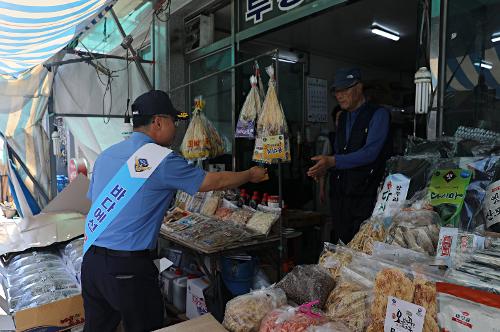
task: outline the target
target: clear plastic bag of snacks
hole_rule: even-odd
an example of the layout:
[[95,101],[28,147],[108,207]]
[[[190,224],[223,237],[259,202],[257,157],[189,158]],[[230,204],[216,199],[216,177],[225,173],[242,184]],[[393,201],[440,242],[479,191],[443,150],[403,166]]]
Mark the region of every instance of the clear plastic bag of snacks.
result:
[[255,332],[259,331],[262,319],[270,312],[274,309],[285,305],[287,301],[284,291],[278,288],[270,288],[251,292],[251,293],[239,296],[229,301],[226,306],[225,315],[223,323],[224,327],[231,332]]

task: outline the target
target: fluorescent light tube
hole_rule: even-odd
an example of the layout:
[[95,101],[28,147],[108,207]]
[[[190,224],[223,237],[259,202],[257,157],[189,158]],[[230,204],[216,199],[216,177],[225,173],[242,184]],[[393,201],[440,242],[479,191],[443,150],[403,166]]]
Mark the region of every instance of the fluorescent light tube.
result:
[[[287,59],[279,57],[278,60],[278,61],[286,63],[296,63],[299,62],[294,60],[288,59]],[[273,60],[276,60],[276,57],[272,57]]]
[[500,40],[500,32],[496,32],[498,33],[493,33],[491,37],[491,42],[496,43],[494,42],[499,42]]
[[376,34],[383,37],[390,39],[394,41],[398,41],[400,38],[399,34],[388,30],[380,26],[374,24],[371,28],[372,33]]
[[493,64],[491,62],[485,61],[482,61],[474,63],[474,65],[490,70],[493,68]]

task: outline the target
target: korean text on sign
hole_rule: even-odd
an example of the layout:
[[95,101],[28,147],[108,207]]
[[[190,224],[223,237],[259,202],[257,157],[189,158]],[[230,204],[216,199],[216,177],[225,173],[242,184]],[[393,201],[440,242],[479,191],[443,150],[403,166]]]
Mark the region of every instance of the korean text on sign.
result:
[[[246,8],[245,17],[246,21],[253,20],[254,24],[262,22],[265,14],[273,10],[273,0],[246,0]],[[302,4],[305,0],[276,0],[279,10],[283,11],[287,11],[292,9]]]

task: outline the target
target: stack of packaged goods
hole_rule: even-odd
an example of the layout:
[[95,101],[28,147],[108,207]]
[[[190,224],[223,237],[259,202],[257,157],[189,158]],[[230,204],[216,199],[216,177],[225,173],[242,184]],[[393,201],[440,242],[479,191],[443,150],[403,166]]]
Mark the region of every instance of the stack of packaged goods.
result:
[[61,251],[61,254],[69,270],[77,279],[81,284],[81,269],[83,258],[83,249],[84,241],[83,237],[72,241],[66,245],[64,247]]
[[222,192],[197,193],[194,197],[180,191],[176,196],[175,208],[168,212],[161,227],[162,231],[177,238],[191,241],[200,247],[207,249],[220,248],[236,242],[241,242],[256,237],[268,236],[279,217],[282,210],[261,205],[260,195],[254,194],[255,209],[247,204],[251,201],[246,200],[240,204],[239,195],[232,191]]
[[[500,234],[496,232],[500,225],[500,157],[492,155],[481,156],[477,153],[468,158],[454,158],[464,141],[449,140],[434,145],[421,142],[412,146],[413,156],[392,158],[387,164],[388,176],[380,191],[372,216],[364,222],[351,242],[334,244],[326,243],[317,265],[297,266],[271,289],[283,289],[287,304],[270,308],[258,328],[256,323],[249,331],[296,331],[419,331],[431,332],[446,331],[498,331],[500,316]],[[304,312],[301,308],[311,302],[316,303],[316,310]],[[231,331],[237,331],[232,325],[225,325]]]
[[48,251],[35,251],[15,256],[1,271],[7,292],[7,297],[11,313],[25,309],[35,307],[62,299],[68,297],[76,295],[80,293],[80,285],[74,274],[67,267],[61,256],[54,252]]

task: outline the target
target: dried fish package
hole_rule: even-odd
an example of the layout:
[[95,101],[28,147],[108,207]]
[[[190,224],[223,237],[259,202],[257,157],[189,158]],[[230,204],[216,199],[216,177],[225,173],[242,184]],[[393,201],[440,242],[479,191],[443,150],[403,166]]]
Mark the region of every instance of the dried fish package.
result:
[[38,254],[36,255],[32,255],[25,257],[19,259],[10,263],[7,268],[9,272],[12,272],[24,266],[30,265],[33,264],[39,264],[45,262],[56,261],[60,261],[60,257],[54,254]]
[[13,277],[38,272],[49,271],[57,268],[64,267],[64,264],[60,258],[59,261],[51,261],[39,263],[36,263],[20,267],[11,273],[10,276],[14,276]]
[[351,262],[352,258],[356,253],[351,249],[347,247],[333,244],[325,242],[323,251],[320,256],[318,264],[323,267],[329,270],[331,276],[335,279],[340,275],[342,267],[346,266]]
[[348,245],[348,247],[356,250],[361,251],[367,254],[371,254],[373,250],[373,243],[377,241],[383,241],[385,238],[386,232],[382,217],[372,217],[366,221],[361,225],[360,229]]
[[75,279],[65,278],[58,279],[53,279],[42,282],[32,284],[24,287],[16,292],[17,295],[12,297],[26,296],[31,297],[35,297],[49,292],[53,292],[57,290],[74,289],[79,289]]
[[430,255],[431,256],[435,255],[439,237],[440,228],[437,226],[439,222],[439,217],[435,212],[423,209],[418,210],[412,210],[402,211],[395,216],[394,216],[392,225],[389,227],[385,241],[387,243]]
[[326,315],[333,321],[341,321],[348,327],[350,331],[356,332],[360,332],[364,331],[368,317],[369,301],[373,286],[373,282],[344,266],[336,286],[330,294],[326,303],[325,308]]
[[7,281],[7,285],[6,283],[7,288],[18,287],[22,287],[31,283],[43,281],[61,276],[67,276],[67,271],[63,268],[59,268],[45,273],[36,272],[31,274],[19,276],[18,278],[10,277]]
[[221,193],[215,192],[208,192],[206,196],[203,204],[201,208],[200,213],[206,216],[213,216],[215,213],[220,204],[222,199],[221,197]]

